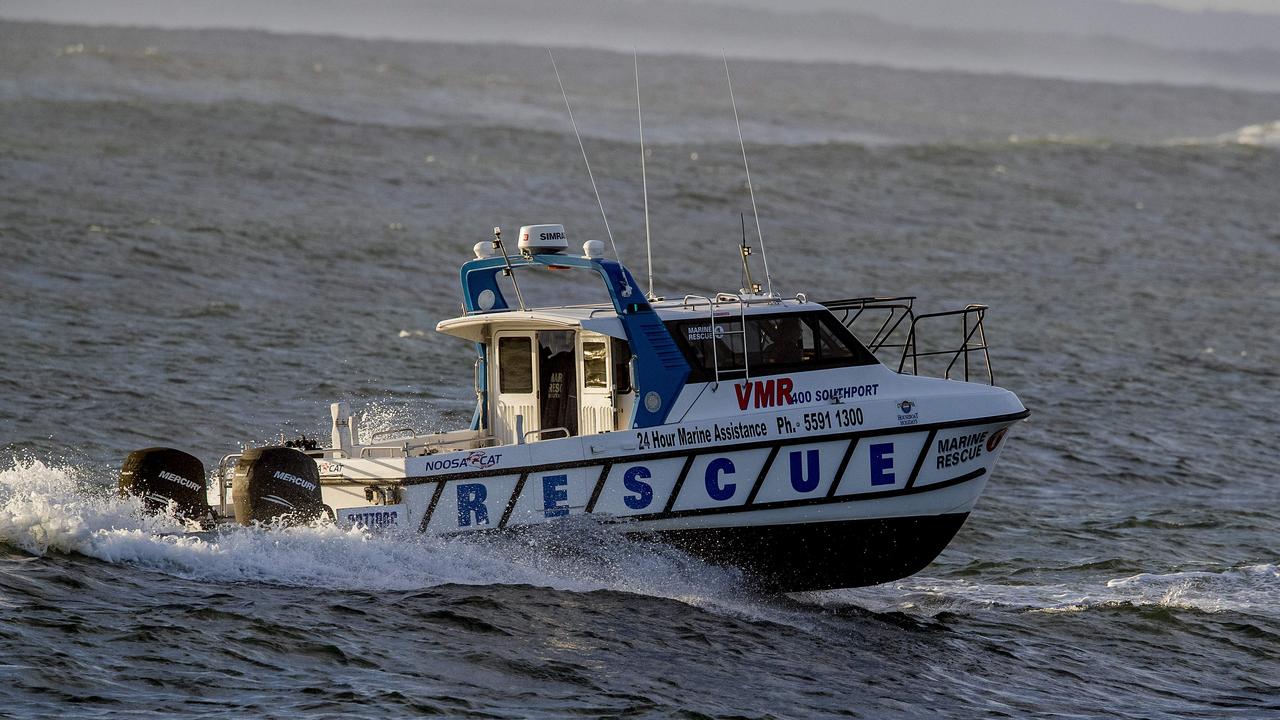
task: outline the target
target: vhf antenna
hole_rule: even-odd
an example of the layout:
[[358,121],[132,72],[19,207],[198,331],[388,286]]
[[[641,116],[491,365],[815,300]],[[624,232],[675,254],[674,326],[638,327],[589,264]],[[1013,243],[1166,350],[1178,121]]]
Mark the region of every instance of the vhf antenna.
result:
[[740,213],[740,219],[742,227],[742,238],[740,246],[745,283],[743,288],[744,292],[749,292],[753,294],[758,294],[761,289],[759,285],[753,281],[748,257],[752,254],[750,246],[747,243],[745,225],[745,215]]
[[651,245],[649,210],[647,190],[646,162],[644,145],[643,124],[641,109],[640,87],[638,69],[638,52],[633,49],[633,59],[635,70],[635,77],[639,131],[644,207],[646,248],[648,279],[648,289],[647,300],[655,300],[653,264]]
[[584,161],[602,217],[608,238],[616,260],[621,266],[621,261],[608,222],[604,207],[589,162],[586,151],[575,121],[566,91],[550,48],[547,49],[566,107],[573,131],[581,150]]
[[[726,56],[722,51],[722,58],[724,65],[728,87],[741,149],[744,166],[759,243],[761,247],[766,276],[766,285],[768,294],[772,296],[771,276],[767,260],[767,251],[763,239],[755,197],[750,175],[749,166],[735,100]],[[744,264],[748,254],[744,248]]]
[[504,260],[505,266],[503,270],[503,275],[511,278],[520,310],[524,311],[526,308],[508,255],[503,244],[501,237],[502,232],[500,227],[495,226],[493,229],[494,239],[492,242],[493,249],[500,252]]

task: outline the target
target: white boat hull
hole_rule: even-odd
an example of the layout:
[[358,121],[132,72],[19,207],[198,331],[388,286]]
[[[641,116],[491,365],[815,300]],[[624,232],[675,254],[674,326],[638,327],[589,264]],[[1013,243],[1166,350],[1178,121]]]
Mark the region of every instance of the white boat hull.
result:
[[[714,561],[744,567],[767,586],[788,590],[846,587],[884,582],[912,574],[931,562],[955,534],[980,496],[1004,446],[1006,430],[1026,414],[1018,404],[1018,412],[942,422],[867,429],[831,427],[809,433],[799,429],[814,407],[770,415],[751,415],[726,423],[705,423],[599,435],[414,458],[321,462],[324,499],[344,521],[436,534],[459,534],[523,528],[557,521],[569,516],[589,515],[628,533],[648,533]],[[397,501],[389,505],[368,505],[366,488],[396,487]],[[716,437],[757,432],[763,436],[722,443]],[[828,415],[841,407],[816,409]]]

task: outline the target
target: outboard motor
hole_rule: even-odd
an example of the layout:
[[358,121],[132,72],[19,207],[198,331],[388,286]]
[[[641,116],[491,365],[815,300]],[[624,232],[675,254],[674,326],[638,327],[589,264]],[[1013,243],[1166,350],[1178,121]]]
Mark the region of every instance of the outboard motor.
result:
[[211,510],[207,504],[205,484],[206,478],[204,466],[199,459],[187,453],[172,448],[154,447],[134,451],[127,456],[121,468],[119,486],[120,494],[141,496],[147,513],[163,513],[171,501],[175,503],[177,515],[187,518],[203,520],[211,516]]
[[293,448],[274,446],[246,450],[241,456],[236,466],[232,487],[235,518],[241,525],[252,525],[255,521],[268,522],[277,517],[288,516],[291,523],[304,523],[313,520],[326,512],[322,497],[319,470],[314,460],[303,452]]

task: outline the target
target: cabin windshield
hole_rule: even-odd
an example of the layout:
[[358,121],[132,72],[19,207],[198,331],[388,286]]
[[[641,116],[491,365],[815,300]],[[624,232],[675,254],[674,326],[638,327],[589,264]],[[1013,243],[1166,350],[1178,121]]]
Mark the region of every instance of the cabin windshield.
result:
[[721,379],[743,377],[749,371],[752,376],[769,375],[831,368],[876,364],[877,360],[848,330],[826,311],[746,316],[746,333],[740,317],[725,317],[716,321],[713,334],[710,318],[670,321],[666,324],[692,367],[691,382],[708,382],[714,380],[717,362]]

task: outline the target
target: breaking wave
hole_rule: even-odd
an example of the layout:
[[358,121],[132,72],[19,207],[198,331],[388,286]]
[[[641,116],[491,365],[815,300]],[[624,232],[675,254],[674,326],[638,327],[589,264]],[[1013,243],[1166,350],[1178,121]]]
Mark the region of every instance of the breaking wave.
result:
[[1244,145],[1275,147],[1280,147],[1280,120],[1270,122],[1246,126],[1233,132],[1218,136],[1218,140],[1223,143],[1234,143]]
[[1237,145],[1259,147],[1280,148],[1280,120],[1244,126],[1233,131],[1205,138],[1186,138],[1173,141],[1174,145]]

